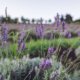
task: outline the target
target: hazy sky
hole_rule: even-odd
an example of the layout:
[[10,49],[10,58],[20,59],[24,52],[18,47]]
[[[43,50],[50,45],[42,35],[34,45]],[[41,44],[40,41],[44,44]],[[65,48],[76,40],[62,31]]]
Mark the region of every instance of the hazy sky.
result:
[[6,5],[8,8],[8,14],[12,16],[13,17],[21,17],[22,16],[30,18],[38,18],[43,17],[44,19],[48,19],[49,18],[53,19],[57,12],[61,14],[71,13],[70,14],[75,18],[73,19],[80,18],[80,0],[0,0],[0,15],[4,15],[6,13],[4,12]]

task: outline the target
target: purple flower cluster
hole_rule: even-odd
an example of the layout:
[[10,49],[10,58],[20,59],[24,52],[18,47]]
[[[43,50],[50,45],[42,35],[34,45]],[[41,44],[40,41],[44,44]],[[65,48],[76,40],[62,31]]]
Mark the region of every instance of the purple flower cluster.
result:
[[42,25],[38,27],[36,27],[36,35],[41,38],[43,37],[43,26]]
[[65,21],[62,21],[62,28],[64,32],[65,29]]
[[52,63],[50,59],[45,59],[41,61],[40,65],[40,69],[46,70],[52,67]]
[[3,41],[7,41],[8,37],[8,28],[6,24],[7,23],[4,23],[1,28],[2,34],[2,39]]
[[49,47],[48,50],[48,54],[52,54],[55,50],[55,48],[51,47]]
[[72,36],[70,32],[69,32],[68,31],[68,36],[66,37],[71,38]]
[[26,32],[22,31],[19,36],[18,41],[18,50],[22,51],[23,50],[26,48],[25,42],[24,41],[25,33]]
[[26,47],[25,43],[23,42],[22,41],[20,48],[22,50],[24,50]]

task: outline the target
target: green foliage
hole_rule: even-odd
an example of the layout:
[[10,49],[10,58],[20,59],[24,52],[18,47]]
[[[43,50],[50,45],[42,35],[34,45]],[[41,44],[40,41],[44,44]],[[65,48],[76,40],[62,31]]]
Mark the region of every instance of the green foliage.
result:
[[[28,80],[28,78],[30,78],[30,75],[32,75],[33,77],[32,78],[34,78],[34,76],[33,76],[34,75],[34,73],[33,74],[30,73],[30,74],[29,73],[31,71],[31,69],[35,69],[35,67],[37,67],[39,65],[40,59],[39,58],[36,58],[31,60],[30,59],[28,59],[26,57],[21,59],[15,59],[16,60],[8,59],[8,58],[3,59],[3,58],[0,60],[0,73],[2,73],[3,76],[4,76],[4,80],[24,80],[24,78],[27,78],[27,79],[25,79],[25,80]],[[28,76],[28,78],[26,76]],[[29,76],[28,75],[29,75]]]
[[61,47],[66,48],[64,47],[68,48],[71,47],[72,48],[76,48],[80,45],[78,44],[79,40],[77,37],[77,39],[75,38],[71,39],[67,39],[63,38],[63,40],[61,37],[61,39],[47,40],[41,40],[35,41],[31,41],[28,43],[27,44],[28,53],[32,56],[30,57],[34,56],[33,57],[41,56],[39,57],[45,57],[45,56],[47,53],[48,48],[51,47],[58,48],[56,47]]
[[12,58],[17,57],[21,57],[28,54],[31,56],[29,57],[45,57],[47,55],[47,51],[49,47],[59,48],[57,47],[61,48],[59,47],[65,48],[69,48],[70,47],[76,49],[79,45],[80,47],[80,39],[78,38],[67,39],[63,38],[58,38],[60,39],[48,40],[39,40],[35,41],[31,40],[31,41],[26,43],[26,49],[24,51],[20,52],[17,50],[17,43],[9,43],[12,45],[7,45],[9,46],[5,48],[4,46],[4,48],[0,48],[0,54],[1,52],[0,56],[3,57],[11,57]]
[[1,22],[4,23],[4,22],[11,23],[18,23],[18,21],[19,23],[18,18],[16,18],[12,19],[11,16],[3,17],[2,15],[1,19],[2,18]]

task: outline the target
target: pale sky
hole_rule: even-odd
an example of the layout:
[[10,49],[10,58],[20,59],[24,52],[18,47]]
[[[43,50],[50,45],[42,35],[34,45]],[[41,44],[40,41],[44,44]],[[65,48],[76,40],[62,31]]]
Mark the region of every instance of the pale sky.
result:
[[38,18],[43,17],[45,19],[49,19],[49,18],[53,19],[57,12],[61,15],[61,14],[65,15],[63,14],[70,13],[73,17],[74,19],[79,18],[80,18],[80,0],[0,0],[0,15],[5,15],[5,10],[4,12],[6,5],[8,9],[8,14],[13,17],[19,17],[23,16],[27,18]]

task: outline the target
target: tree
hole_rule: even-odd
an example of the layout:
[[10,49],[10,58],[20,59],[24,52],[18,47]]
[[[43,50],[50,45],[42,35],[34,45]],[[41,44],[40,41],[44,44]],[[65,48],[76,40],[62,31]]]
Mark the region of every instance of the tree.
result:
[[63,22],[65,20],[63,15],[61,15],[60,21]]
[[50,19],[47,21],[50,23],[53,21]]
[[31,22],[34,24],[35,23],[35,19],[33,18]]
[[74,20],[73,19],[71,15],[70,14],[66,14],[65,22],[70,23]]
[[21,18],[21,22],[24,23],[26,23],[26,19],[22,16]]
[[13,21],[13,23],[18,23],[18,18],[15,18]]

